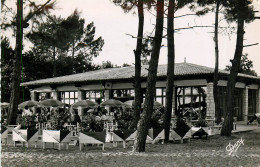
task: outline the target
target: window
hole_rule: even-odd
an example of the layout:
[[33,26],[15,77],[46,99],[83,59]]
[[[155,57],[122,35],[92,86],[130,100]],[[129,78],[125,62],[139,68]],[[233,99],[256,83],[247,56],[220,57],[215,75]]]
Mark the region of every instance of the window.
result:
[[38,95],[37,94],[37,99],[35,100],[39,101],[42,101],[48,99],[52,98],[51,97],[51,93],[48,93],[41,92],[37,93]]
[[60,98],[61,102],[72,105],[73,104],[77,102],[78,100],[78,92],[74,91],[69,91],[71,92],[60,92]]
[[[234,111],[233,116],[238,118],[236,119],[239,121],[243,119],[242,107],[243,101],[243,89],[235,88],[234,97]],[[224,116],[225,118],[227,111],[227,100],[228,102],[227,95],[227,87],[218,86],[218,97],[219,105],[222,117]]]
[[117,89],[115,90],[111,90],[111,98],[113,98],[121,101],[124,102],[128,100],[133,100],[135,95],[135,93],[134,89]]
[[253,115],[256,113],[256,90],[249,89],[248,92],[248,115],[252,116]]
[[91,100],[96,102],[100,104],[100,103],[104,101],[104,96],[105,98],[104,93],[104,91],[102,90],[93,90],[89,91],[86,91],[85,94],[85,99]]
[[[178,87],[177,90],[176,98],[177,102],[176,103],[177,111],[176,115],[180,114],[180,112],[182,113],[191,108],[193,108],[196,112],[200,113],[201,111],[206,112],[206,87]],[[204,112],[203,114],[205,114]]]
[[166,100],[166,88],[156,88],[156,94],[155,101],[159,102],[160,103],[164,106],[165,106]]
[[243,119],[243,113],[242,109],[243,101],[243,89],[236,88],[235,90],[234,101],[234,117],[238,117],[237,118],[238,121],[242,121]]

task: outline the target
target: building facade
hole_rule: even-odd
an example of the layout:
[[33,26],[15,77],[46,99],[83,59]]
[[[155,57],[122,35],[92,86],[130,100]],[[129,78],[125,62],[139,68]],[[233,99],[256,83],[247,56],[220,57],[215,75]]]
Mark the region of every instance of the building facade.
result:
[[[41,100],[51,98],[59,100],[70,105],[80,100],[89,99],[100,103],[108,99],[117,99],[123,102],[129,100],[133,100],[135,95],[133,84],[134,71],[134,67],[125,67],[121,68],[117,68],[105,69],[77,74],[45,79],[22,83],[21,85],[30,89],[32,100],[41,101]],[[176,63],[175,70],[174,95],[173,102],[173,117],[178,112],[184,112],[190,109],[200,112],[205,112],[206,116],[211,117],[216,117],[215,104],[213,94],[213,80],[214,70],[215,69],[188,63]],[[234,116],[239,121],[246,121],[256,113],[260,113],[260,78],[243,74],[239,74],[237,80],[234,101]],[[167,65],[159,65],[158,69],[156,87],[156,95],[155,100],[165,106],[165,105],[167,70]],[[228,99],[226,98],[227,82],[229,72],[221,70],[219,72],[218,93],[219,103],[222,116],[225,116],[226,110],[226,103]],[[148,66],[144,66],[142,69],[142,82],[143,100],[145,100],[146,82],[147,73]],[[83,111],[79,109],[79,115],[84,115]]]

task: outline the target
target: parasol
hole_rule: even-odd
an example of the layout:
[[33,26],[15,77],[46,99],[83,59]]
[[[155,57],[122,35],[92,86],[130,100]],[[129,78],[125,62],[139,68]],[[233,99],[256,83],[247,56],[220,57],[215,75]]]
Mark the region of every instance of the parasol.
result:
[[8,108],[10,103],[6,102],[1,102],[0,104],[1,108]]
[[79,101],[73,104],[72,107],[73,109],[74,107],[74,109],[78,107],[87,108],[93,108],[98,107],[98,104],[96,102],[89,100],[83,100]]
[[[162,104],[156,101],[154,101],[154,105],[153,108],[156,109],[162,108],[164,106]],[[142,103],[142,109],[144,107],[144,103]]]
[[129,101],[124,102],[124,104],[126,108],[130,108],[134,107],[135,103],[135,101],[133,100],[127,100]]
[[[130,108],[134,107],[135,103],[135,101],[133,100],[129,100],[125,102],[124,101],[124,105],[128,108]],[[156,101],[154,101],[154,108],[161,108],[164,106],[162,104]],[[144,103],[143,102],[141,107],[143,108],[144,107]]]
[[40,102],[40,104],[41,104],[46,107],[59,107],[64,106],[64,102],[63,104],[61,101],[54,99],[47,99],[45,100]]
[[112,107],[121,107],[125,104],[121,102],[121,101],[113,99],[109,99],[105,101],[100,104],[101,107],[107,107],[105,106]]
[[19,109],[26,107],[24,106],[32,107],[36,106],[40,103],[36,101],[31,101],[33,100],[29,101],[26,101],[22,103],[21,102],[18,106]]

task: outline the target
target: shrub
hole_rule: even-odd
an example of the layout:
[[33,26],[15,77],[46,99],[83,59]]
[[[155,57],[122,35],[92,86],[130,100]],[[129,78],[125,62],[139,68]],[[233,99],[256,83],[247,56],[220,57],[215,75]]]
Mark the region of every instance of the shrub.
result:
[[34,115],[28,116],[30,115],[23,116],[19,116],[17,119],[17,123],[20,124],[22,129],[28,129],[26,128],[32,129],[36,129],[36,123],[35,121],[36,115],[32,114]]
[[201,118],[199,118],[197,124],[196,122],[195,127],[207,127],[208,126],[206,120]]

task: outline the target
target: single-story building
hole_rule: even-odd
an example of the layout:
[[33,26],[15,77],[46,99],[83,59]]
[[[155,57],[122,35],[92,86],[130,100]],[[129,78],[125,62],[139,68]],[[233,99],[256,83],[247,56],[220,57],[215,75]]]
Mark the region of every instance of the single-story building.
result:
[[[39,101],[48,98],[58,99],[65,103],[72,104],[79,100],[88,99],[94,100],[99,103],[105,100],[112,98],[120,100],[123,102],[127,100],[134,99],[135,94],[133,85],[134,81],[134,66],[128,67],[104,69],[82,73],[64,76],[33,81],[22,83],[21,86],[28,87],[31,93],[31,99]],[[185,111],[190,108],[200,111],[206,108],[206,115],[210,117],[215,117],[215,111],[213,93],[213,83],[214,69],[207,67],[183,62],[185,63],[176,63],[175,68],[175,80],[174,84],[173,117],[176,111],[182,110]],[[235,93],[235,101],[234,116],[239,120],[247,121],[249,117],[254,115],[256,113],[260,113],[260,78],[258,77],[242,74],[238,74]],[[159,65],[158,67],[156,87],[156,95],[155,100],[165,105],[167,65]],[[226,113],[226,101],[228,100],[226,97],[227,83],[229,71],[219,70],[219,80],[218,84],[219,94],[218,96],[222,115]],[[148,73],[148,66],[143,66],[141,72],[143,93],[145,99],[146,81]],[[80,111],[79,114],[84,115],[84,111]]]

